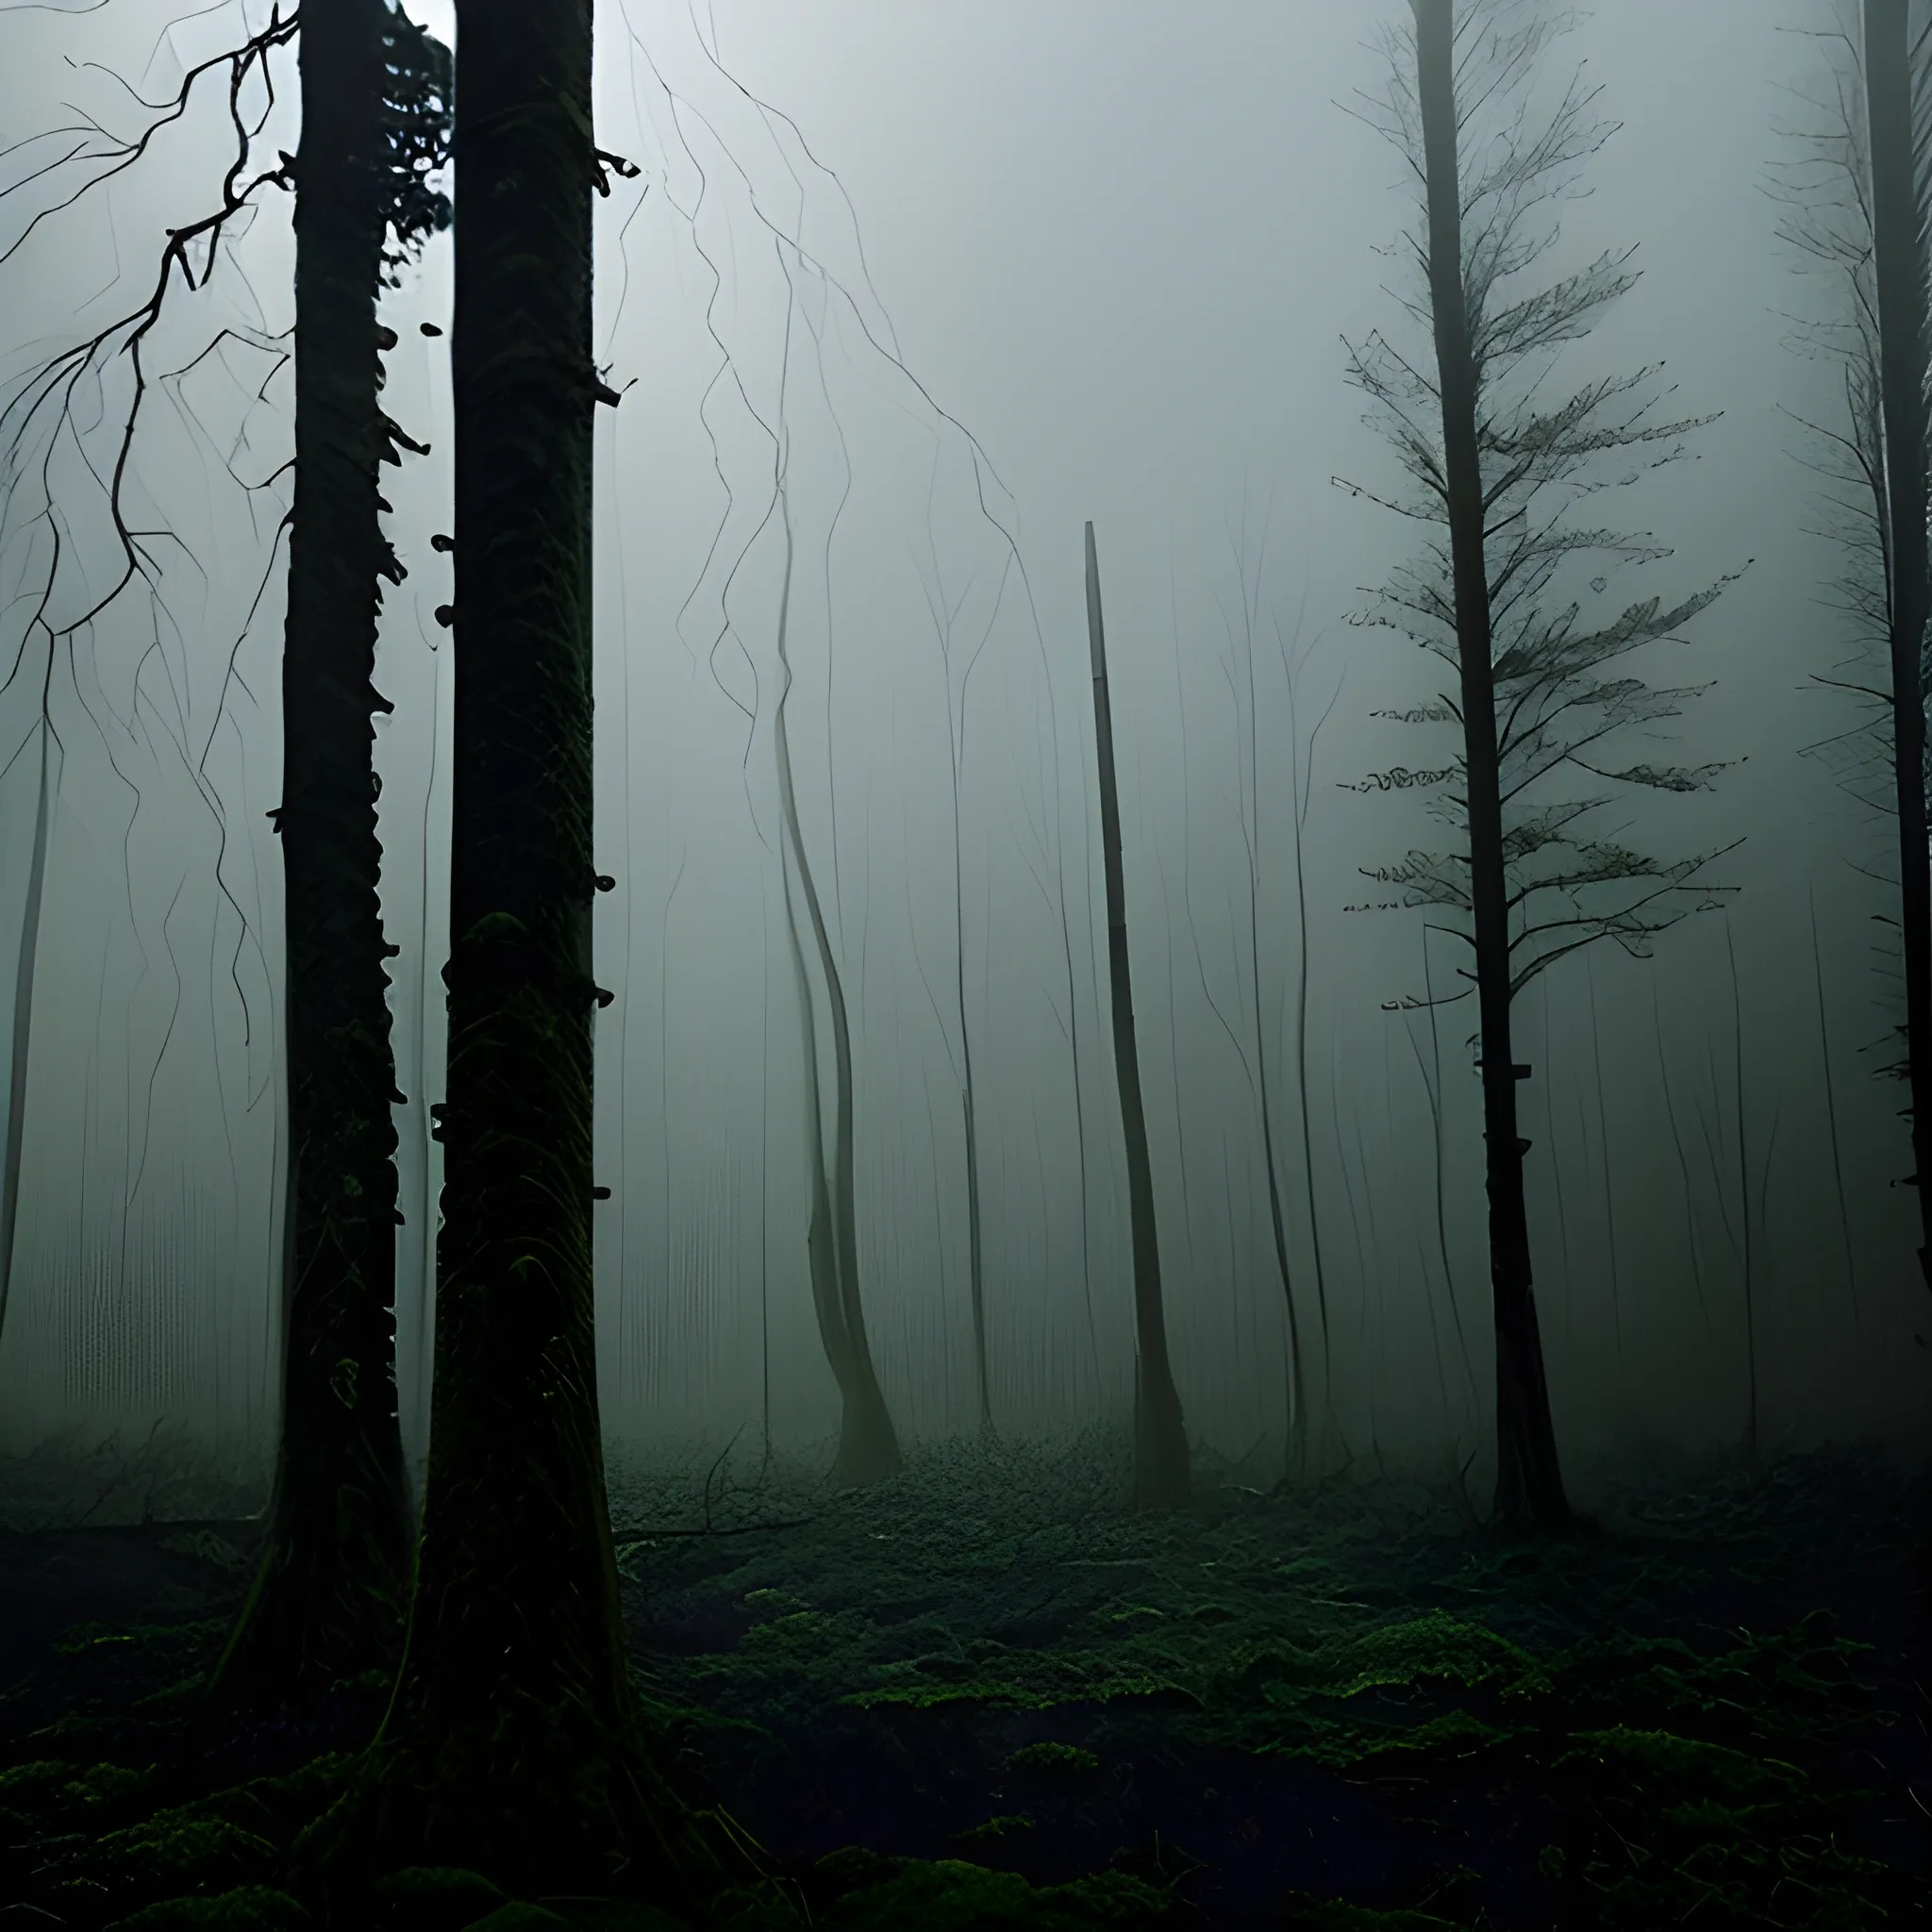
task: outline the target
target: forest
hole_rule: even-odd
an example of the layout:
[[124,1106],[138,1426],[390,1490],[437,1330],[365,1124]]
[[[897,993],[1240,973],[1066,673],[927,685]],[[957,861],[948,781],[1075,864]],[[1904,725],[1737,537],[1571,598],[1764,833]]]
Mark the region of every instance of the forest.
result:
[[1932,0],[1304,0],[1224,10],[1155,0],[0,0],[0,927],[8,1093],[0,1163],[0,1914],[114,1929],[1287,1926],[1317,1932],[1908,1925],[1932,1890]]

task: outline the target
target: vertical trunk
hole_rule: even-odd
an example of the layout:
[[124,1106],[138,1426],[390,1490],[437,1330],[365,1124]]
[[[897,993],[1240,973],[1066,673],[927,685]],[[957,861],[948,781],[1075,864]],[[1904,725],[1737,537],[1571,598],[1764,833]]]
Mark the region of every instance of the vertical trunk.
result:
[[1496,1367],[1497,1472],[1495,1511],[1501,1521],[1561,1529],[1571,1521],[1554,1438],[1532,1282],[1524,1185],[1524,1141],[1519,1137],[1510,1019],[1510,960],[1481,475],[1476,433],[1477,381],[1464,297],[1452,0],[1413,0],[1426,185],[1430,291],[1441,407],[1455,614],[1464,724],[1473,918],[1479,1008]]
[[902,1461],[897,1440],[870,1357],[858,1276],[854,1160],[853,1082],[849,1030],[841,980],[798,820],[786,717],[791,683],[788,640],[792,540],[788,499],[780,498],[786,550],[776,644],[783,682],[774,724],[782,824],[806,904],[828,999],[834,1033],[835,1116],[834,1162],[829,1174],[825,1165],[815,1018],[788,872],[785,882],[788,929],[800,1000],[805,1040],[812,1200],[808,1242],[810,1279],[821,1338],[841,1393],[842,1422],[833,1477],[842,1485],[861,1486],[894,1473]]
[[1932,879],[1928,879],[1924,646],[1928,604],[1926,520],[1928,433],[1925,381],[1928,349],[1925,249],[1914,164],[1912,78],[1907,0],[1864,0],[1864,51],[1880,358],[1888,612],[1909,1093],[1915,1186],[1921,1214],[1920,1265],[1932,1287]]
[[969,1281],[974,1329],[976,1389],[982,1432],[992,1431],[985,1315],[980,1185],[971,1059],[961,1000],[963,1078],[961,1093],[963,1128],[965,1138],[969,1230]]
[[10,1291],[18,1214],[19,1190],[32,1024],[33,995],[54,790],[49,705],[53,650],[50,641],[47,680],[43,690],[35,826],[18,959],[11,1019],[6,1149],[0,1178],[0,1327],[4,1323]]
[[956,895],[956,995],[961,1041],[961,1101],[968,1199],[969,1290],[974,1348],[975,1390],[982,1433],[992,1430],[985,1314],[983,1236],[971,1029],[966,1008],[963,920],[963,886],[959,797],[959,768],[963,741],[964,688],[961,692],[962,722],[957,737],[954,732],[949,685],[948,726]]
[[283,676],[284,786],[278,820],[285,876],[290,1167],[290,1267],[283,1285],[283,1419],[264,1555],[215,1675],[215,1708],[238,1712],[315,1703],[341,1681],[394,1667],[409,1570],[412,1524],[394,1382],[395,1094],[378,886],[372,710],[388,708],[372,686],[380,573],[390,561],[378,517],[380,334],[375,304],[384,236],[383,0],[320,0],[305,13],[300,43],[303,117],[296,210],[296,441]]
[[627,1661],[608,1509],[598,1417],[591,1263],[591,197],[597,172],[591,125],[591,0],[461,0],[455,143],[458,163],[452,370],[456,424],[454,665],[448,1071],[431,1432],[417,1574],[403,1668],[354,1802],[331,1816],[340,1845],[360,1862],[472,1865],[519,1890],[647,1885],[659,1902],[676,1904],[700,1887],[698,1837],[642,1744]]
[[1149,1509],[1185,1507],[1191,1497],[1189,1452],[1181,1406],[1173,1378],[1167,1345],[1149,1151],[1140,1078],[1125,919],[1121,839],[1098,569],[1092,524],[1085,525],[1087,598],[1104,849],[1114,1052],[1127,1158],[1136,1320],[1135,1491],[1137,1507]]

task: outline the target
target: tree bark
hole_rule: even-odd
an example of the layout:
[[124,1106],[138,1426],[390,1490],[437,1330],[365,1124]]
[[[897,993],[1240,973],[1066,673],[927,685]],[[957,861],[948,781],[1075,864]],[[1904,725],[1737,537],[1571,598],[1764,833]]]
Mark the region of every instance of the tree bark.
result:
[[212,1709],[243,1715],[293,1705],[313,1712],[336,1686],[395,1667],[414,1532],[396,1408],[393,1299],[397,1190],[394,1074],[380,908],[372,711],[391,708],[372,686],[381,572],[394,567],[379,524],[378,463],[385,445],[375,302],[385,234],[384,0],[311,0],[300,38],[303,131],[296,169],[295,458],[283,672],[284,781],[279,817],[285,884],[291,1249],[283,1293],[283,1403],[279,1447],[264,1553],[212,1682]]
[[627,1660],[605,1486],[596,1391],[591,1264],[591,194],[598,170],[591,125],[591,0],[460,0],[455,135],[458,171],[452,362],[455,414],[455,690],[444,1224],[440,1240],[433,1410],[417,1574],[404,1659],[386,1719],[339,1824],[358,1863],[470,1865],[517,1891],[629,1890],[676,1908],[702,1891],[717,1868],[699,1823],[675,1799],[641,1738]]
[[1880,397],[1884,449],[1883,508],[1907,1034],[1907,1056],[1915,1186],[1922,1239],[1918,1256],[1924,1281],[1932,1287],[1932,877],[1928,877],[1924,643],[1928,613],[1927,495],[1927,264],[1915,176],[1908,0],[1864,0],[1863,19],[1874,246],[1880,342]]
[[1571,1524],[1553,1430],[1532,1281],[1524,1184],[1524,1141],[1519,1137],[1511,1028],[1510,952],[1491,653],[1491,618],[1485,550],[1485,513],[1476,429],[1478,382],[1464,296],[1452,0],[1411,0],[1415,15],[1419,101],[1424,145],[1430,293],[1441,408],[1455,614],[1465,744],[1472,908],[1479,1010],[1496,1370],[1497,1519],[1561,1530]]
[[1183,1507],[1191,1501],[1191,1473],[1183,1412],[1172,1374],[1165,1330],[1158,1242],[1131,991],[1119,815],[1098,567],[1092,525],[1085,525],[1086,582],[1105,866],[1113,1041],[1127,1160],[1137,1342],[1135,1421],[1135,1501],[1143,1509]]

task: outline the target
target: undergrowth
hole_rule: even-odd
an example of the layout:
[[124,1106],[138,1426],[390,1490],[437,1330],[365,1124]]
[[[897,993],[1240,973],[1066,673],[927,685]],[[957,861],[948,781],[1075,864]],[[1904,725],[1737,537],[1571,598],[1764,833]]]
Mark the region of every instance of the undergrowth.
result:
[[[992,1441],[910,1458],[903,1474],[861,1494],[831,1493],[797,1469],[769,1468],[746,1487],[708,1479],[694,1509],[612,1481],[638,1683],[663,1748],[701,1798],[722,1798],[778,1859],[791,1888],[781,1918],[770,1898],[721,1902],[718,1924],[867,1928],[1200,1924],[1331,1928],[1764,1926],[1820,1932],[1917,1924],[1930,1874],[1909,1789],[1928,1786],[1924,1708],[1906,1646],[1906,1585],[1925,1498],[1895,1474],[1824,1455],[1612,1499],[1591,1535],[1554,1542],[1496,1538],[1422,1491],[1347,1484],[1280,1498],[1207,1478],[1189,1515],[1138,1519],[1123,1509],[1118,1461],[1101,1444],[1057,1456]],[[234,1542],[205,1529],[177,1546],[207,1566],[210,1613],[184,1624],[75,1627],[37,1678],[0,1696],[0,1892],[72,1926],[281,1928],[331,1923],[296,1878],[298,1836],[341,1788],[382,1687],[344,1701],[334,1735],[256,1736],[240,1754],[196,1757],[182,1741],[238,1574]],[[507,1932],[552,1924],[670,1932],[675,1922],[634,1902],[507,1899],[483,1874],[392,1874],[358,1924]]]

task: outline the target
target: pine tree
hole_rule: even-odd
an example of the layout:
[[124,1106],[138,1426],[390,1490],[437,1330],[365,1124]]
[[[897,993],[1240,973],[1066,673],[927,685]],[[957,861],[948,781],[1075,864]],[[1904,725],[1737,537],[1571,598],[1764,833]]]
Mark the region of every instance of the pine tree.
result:
[[[1667,861],[1591,832],[1588,817],[1626,786],[1676,793],[1706,789],[1721,768],[1604,763],[1617,731],[1675,716],[1692,688],[1657,689],[1607,668],[1639,648],[1668,639],[1718,597],[1729,576],[1671,606],[1653,595],[1592,622],[1564,573],[1592,554],[1630,566],[1670,555],[1649,539],[1568,523],[1562,502],[1674,458],[1687,433],[1711,418],[1657,421],[1656,369],[1592,380],[1557,403],[1543,400],[1550,362],[1637,280],[1626,249],[1533,289],[1520,281],[1556,238],[1548,209],[1613,130],[1591,117],[1596,94],[1574,79],[1540,119],[1529,97],[1561,18],[1518,0],[1412,0],[1413,29],[1389,33],[1390,88],[1357,110],[1406,156],[1421,191],[1424,229],[1407,242],[1424,287],[1407,310],[1429,330],[1433,356],[1411,359],[1379,333],[1350,348],[1349,373],[1420,493],[1411,501],[1374,500],[1441,530],[1422,562],[1397,572],[1368,621],[1396,627],[1455,669],[1455,688],[1394,716],[1422,726],[1452,726],[1460,744],[1429,768],[1374,772],[1353,789],[1437,791],[1437,815],[1467,835],[1459,852],[1415,852],[1367,875],[1402,890],[1404,903],[1448,911],[1471,950],[1483,1093],[1495,1353],[1498,1519],[1562,1530],[1571,1521],[1553,1427],[1532,1276],[1516,1090],[1531,1070],[1514,1060],[1510,1008],[1518,992],[1558,959],[1606,938],[1644,958],[1657,933],[1683,916],[1714,853]],[[1605,476],[1598,459],[1616,456],[1624,476]],[[1582,794],[1560,787],[1571,774],[1591,783]]]

